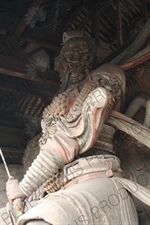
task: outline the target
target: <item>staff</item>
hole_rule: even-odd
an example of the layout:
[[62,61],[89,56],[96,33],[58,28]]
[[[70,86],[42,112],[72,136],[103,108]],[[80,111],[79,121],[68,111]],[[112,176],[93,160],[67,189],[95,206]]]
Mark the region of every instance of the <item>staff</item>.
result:
[[[4,166],[6,170],[8,177],[9,180],[13,180],[14,178],[15,177],[11,176],[7,165],[3,154],[1,148],[0,149],[0,153],[2,160],[4,164]],[[13,202],[14,206],[17,211],[21,211],[22,210],[24,205],[23,204],[22,200],[19,198],[17,200],[16,198]]]

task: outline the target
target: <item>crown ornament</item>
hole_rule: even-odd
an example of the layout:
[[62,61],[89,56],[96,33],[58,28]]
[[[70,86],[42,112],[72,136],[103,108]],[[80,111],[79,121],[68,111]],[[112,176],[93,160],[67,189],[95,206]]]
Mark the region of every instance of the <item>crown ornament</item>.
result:
[[64,44],[69,40],[75,38],[86,38],[87,36],[83,30],[73,30],[71,31],[67,31],[63,33],[62,42],[62,44]]

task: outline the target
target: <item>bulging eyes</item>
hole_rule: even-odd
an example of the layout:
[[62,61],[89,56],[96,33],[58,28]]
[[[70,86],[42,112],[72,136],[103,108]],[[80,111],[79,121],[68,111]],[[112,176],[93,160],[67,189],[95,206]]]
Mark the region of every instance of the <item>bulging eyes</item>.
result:
[[113,84],[112,87],[113,92],[116,93],[118,92],[119,88],[117,84]]
[[68,56],[70,57],[65,58],[66,62],[72,62],[73,61],[73,57],[72,56]]
[[82,60],[88,60],[89,56],[88,54],[82,54],[81,57]]
[[89,55],[87,54],[79,54],[77,55],[71,56],[66,58],[66,62],[70,62],[74,60],[74,59],[77,60],[77,59],[85,61],[89,59]]
[[108,80],[104,78],[100,78],[99,81],[100,84],[102,85],[106,85],[110,82]]

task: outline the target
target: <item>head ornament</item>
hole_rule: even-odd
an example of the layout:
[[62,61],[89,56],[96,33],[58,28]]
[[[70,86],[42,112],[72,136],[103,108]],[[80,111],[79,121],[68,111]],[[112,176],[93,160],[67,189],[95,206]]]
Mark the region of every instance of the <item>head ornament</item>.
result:
[[68,40],[75,38],[87,38],[87,36],[83,30],[73,30],[71,31],[67,31],[63,33],[62,41],[64,45]]

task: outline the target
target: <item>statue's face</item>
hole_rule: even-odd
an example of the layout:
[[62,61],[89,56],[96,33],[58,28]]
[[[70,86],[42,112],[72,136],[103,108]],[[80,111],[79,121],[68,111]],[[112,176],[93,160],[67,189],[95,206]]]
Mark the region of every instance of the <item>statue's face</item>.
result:
[[67,63],[72,67],[76,66],[75,65],[79,67],[82,67],[83,63],[89,59],[89,55],[90,51],[88,45],[87,47],[87,43],[84,40],[80,39],[74,39],[76,40],[71,40],[66,43],[63,47],[62,49],[62,53],[65,59],[66,63]]
[[91,52],[90,48],[85,40],[80,38],[75,38],[77,39],[72,39],[66,42],[62,48],[61,50],[60,57],[60,62],[63,66],[65,75],[66,74],[69,74],[69,80],[75,81],[76,80],[80,80],[83,78],[81,77],[86,77],[86,76],[89,72],[90,65],[93,60],[93,55],[89,53],[91,53]]

